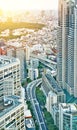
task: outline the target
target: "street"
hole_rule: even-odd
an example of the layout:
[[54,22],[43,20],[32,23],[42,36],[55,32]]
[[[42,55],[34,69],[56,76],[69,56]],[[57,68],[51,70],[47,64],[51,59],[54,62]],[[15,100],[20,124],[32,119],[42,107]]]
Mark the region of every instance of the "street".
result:
[[36,117],[39,124],[40,130],[47,130],[47,129],[44,118],[43,117],[42,111],[41,111],[39,103],[37,100],[35,92],[36,87],[40,85],[42,81],[43,80],[39,79],[37,80],[36,80],[28,84],[27,89],[26,88],[27,92],[28,100],[30,100],[32,104]]

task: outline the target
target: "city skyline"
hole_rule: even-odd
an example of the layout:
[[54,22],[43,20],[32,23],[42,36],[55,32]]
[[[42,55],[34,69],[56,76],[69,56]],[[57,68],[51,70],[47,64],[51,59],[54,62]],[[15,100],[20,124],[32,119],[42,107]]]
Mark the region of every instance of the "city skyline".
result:
[[77,0],[57,0],[51,1],[53,0],[0,0],[0,59],[0,130],[11,130],[9,129],[16,130],[47,130],[77,130]]
[[[56,11],[50,10],[32,10],[30,11],[21,11],[14,13],[8,13],[8,17],[6,17],[5,13],[1,12],[0,18],[1,22],[0,27],[0,58],[0,96],[1,100],[0,105],[0,130],[3,129],[3,130],[12,128],[13,130],[17,129],[24,130],[28,130],[28,128],[35,130],[41,129],[42,130],[47,130],[53,128],[53,130],[58,130],[57,128],[52,121],[51,115],[50,114],[46,109],[45,107],[47,95],[46,98],[42,91],[40,91],[41,86],[42,82],[42,73],[47,73],[49,68],[52,75],[56,76],[56,64],[57,66],[56,55],[57,51],[56,50],[57,26],[57,18]],[[55,95],[57,100],[57,97],[59,97],[58,99],[64,99],[63,97],[64,93],[57,87],[60,92],[58,96]],[[37,95],[36,87],[38,87],[38,91],[40,95],[42,103],[37,100],[36,93]],[[44,117],[43,111],[44,109],[40,109],[41,105],[41,104],[44,106],[41,108],[45,108],[45,112],[49,115],[48,119]],[[29,108],[29,104],[32,104],[32,110],[37,113],[31,113],[31,108]],[[50,84],[49,87],[48,91],[52,91],[51,86]],[[2,56],[4,58],[1,58],[1,54]],[[18,60],[20,62],[17,62],[17,58]],[[48,105],[50,104],[47,101]],[[14,57],[13,59],[12,61],[12,57]],[[50,121],[48,120],[50,117]],[[48,122],[46,125],[46,121]],[[55,98],[54,96],[53,101]],[[51,106],[53,102],[52,101]],[[19,98],[16,97],[18,96]]]

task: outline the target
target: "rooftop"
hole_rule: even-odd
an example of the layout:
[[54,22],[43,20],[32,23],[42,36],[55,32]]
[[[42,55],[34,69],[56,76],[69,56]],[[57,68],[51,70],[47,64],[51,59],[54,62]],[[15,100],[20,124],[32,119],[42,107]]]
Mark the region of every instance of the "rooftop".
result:
[[59,86],[56,81],[50,74],[46,74],[46,77],[53,88],[55,92],[63,92],[62,88],[60,87]]
[[77,105],[75,104],[70,103],[72,104],[69,103],[68,104],[66,103],[62,103],[61,106],[63,109],[65,113],[72,114],[74,115],[75,113],[77,116]]
[[19,97],[17,96],[12,95],[14,96],[8,96],[5,100],[5,102],[2,102],[0,106],[0,117],[4,116],[6,114],[21,104],[23,103],[21,102]]
[[54,92],[50,91],[49,92],[48,94],[52,96],[57,96]]
[[68,91],[64,89],[65,90],[63,90],[66,96],[66,102],[69,103],[76,103],[77,105],[77,98],[76,98],[72,95],[70,95]]
[[0,55],[0,67],[2,67],[8,64],[11,64],[17,61],[19,61],[19,60],[13,57],[11,58],[7,56],[4,56]]
[[30,119],[26,119],[26,124],[27,130],[35,130],[35,125],[33,119],[34,118],[28,118]]
[[26,110],[25,113],[25,118],[31,118],[32,116],[30,110]]

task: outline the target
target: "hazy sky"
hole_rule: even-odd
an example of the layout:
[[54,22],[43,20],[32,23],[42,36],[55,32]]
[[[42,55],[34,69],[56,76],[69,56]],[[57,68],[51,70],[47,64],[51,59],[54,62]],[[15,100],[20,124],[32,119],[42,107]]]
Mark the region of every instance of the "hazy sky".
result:
[[2,8],[4,10],[12,10],[25,9],[57,9],[58,4],[58,0],[0,0],[0,8]]

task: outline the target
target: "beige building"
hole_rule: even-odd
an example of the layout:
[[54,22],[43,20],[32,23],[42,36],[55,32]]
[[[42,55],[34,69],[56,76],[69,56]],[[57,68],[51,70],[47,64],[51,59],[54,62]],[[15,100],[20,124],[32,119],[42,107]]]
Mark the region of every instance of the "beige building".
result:
[[17,95],[21,96],[21,89],[20,74],[20,63],[18,59],[14,58],[10,58],[6,56],[0,56],[0,101],[2,101],[4,97],[4,96]]

